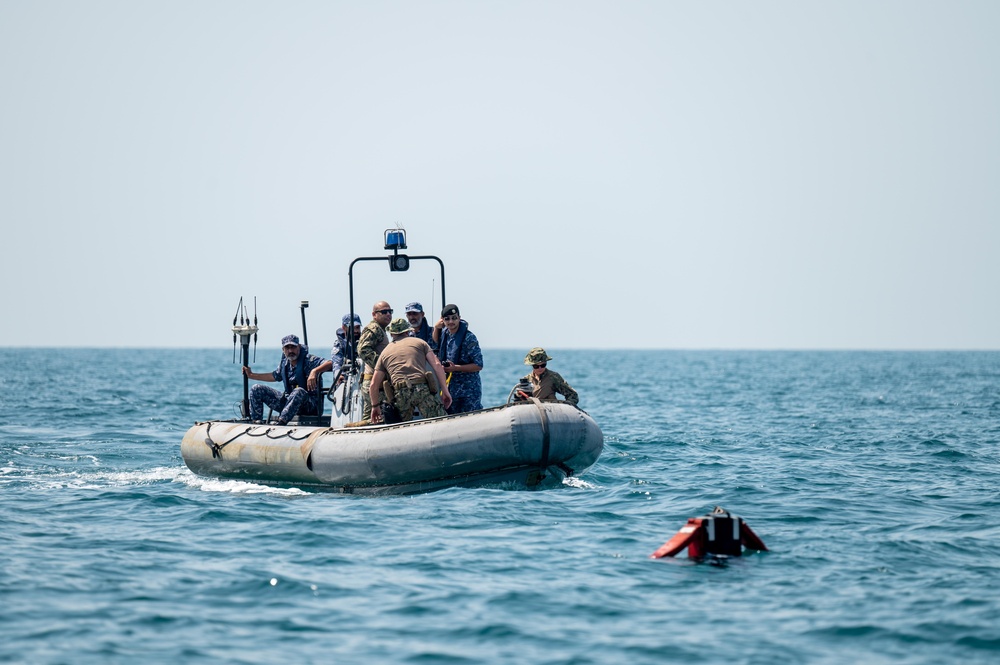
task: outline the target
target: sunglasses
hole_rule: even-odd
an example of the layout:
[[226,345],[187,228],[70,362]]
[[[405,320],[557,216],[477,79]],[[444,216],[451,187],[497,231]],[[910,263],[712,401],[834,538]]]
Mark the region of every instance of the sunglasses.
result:
[[443,317],[444,322],[445,321],[457,321],[461,318],[457,315],[449,315]]
[[386,314],[390,315],[393,313],[393,309],[382,309],[378,310],[374,310],[372,315],[377,314]]
[[548,364],[543,362],[544,363],[534,364],[532,366],[534,369],[545,368]]

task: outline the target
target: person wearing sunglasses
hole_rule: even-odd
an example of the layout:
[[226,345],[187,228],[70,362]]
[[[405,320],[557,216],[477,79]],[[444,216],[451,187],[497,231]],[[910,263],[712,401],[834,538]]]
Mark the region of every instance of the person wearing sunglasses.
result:
[[442,308],[441,319],[434,325],[433,340],[438,343],[438,356],[448,376],[448,383],[452,398],[452,405],[446,410],[450,414],[468,412],[482,409],[482,386],[479,373],[483,368],[483,358],[481,349],[475,334],[470,331],[467,321],[461,319],[458,307],[452,303]]
[[543,401],[557,401],[557,394],[563,395],[567,404],[578,405],[579,400],[578,393],[557,373],[547,369],[547,363],[552,360],[542,347],[533,347],[525,357],[524,364],[532,366],[532,371],[522,379],[530,382],[533,387],[532,396]]
[[358,355],[365,364],[361,387],[363,399],[363,408],[362,421],[370,421],[372,404],[369,396],[369,390],[376,362],[380,353],[385,349],[389,342],[385,327],[391,322],[393,310],[386,301],[380,301],[373,304],[372,319],[361,332],[357,349]]

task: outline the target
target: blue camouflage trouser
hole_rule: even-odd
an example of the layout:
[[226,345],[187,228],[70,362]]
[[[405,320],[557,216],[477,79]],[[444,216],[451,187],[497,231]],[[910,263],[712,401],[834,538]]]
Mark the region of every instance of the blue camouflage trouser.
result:
[[[255,420],[261,420],[263,415],[263,406],[266,405],[275,410],[282,407],[283,393],[262,384],[256,384],[251,387],[249,398],[250,406],[250,419]],[[301,415],[317,415],[316,409],[313,398],[305,389],[297,386],[287,397],[279,415],[278,420],[283,423],[287,423],[290,419],[301,412]]]
[[447,410],[448,414],[464,413],[482,409],[481,397],[482,393],[481,382],[478,373],[459,373],[450,375],[449,389],[452,399],[452,404]]
[[455,414],[469,412],[482,409],[481,401],[477,398],[473,396],[455,398],[453,395],[453,400],[451,405],[447,410],[447,414]]

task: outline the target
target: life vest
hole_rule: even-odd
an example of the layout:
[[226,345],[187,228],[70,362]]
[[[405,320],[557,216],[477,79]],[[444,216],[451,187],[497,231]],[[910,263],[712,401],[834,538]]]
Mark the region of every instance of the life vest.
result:
[[[300,354],[293,373],[290,362],[284,357],[281,369],[281,377],[284,385],[284,389],[285,394],[290,394],[296,387],[300,387],[307,391],[307,380],[308,376],[306,369],[310,359],[308,352],[308,347],[300,345]],[[322,376],[316,388],[322,391]]]
[[711,514],[698,518],[689,518],[687,524],[651,555],[651,558],[673,557],[687,546],[689,558],[702,558],[708,554],[732,556],[741,556],[743,549],[767,551],[767,548],[762,541],[739,516],[732,514],[717,506]]
[[[461,320],[457,334],[455,335],[456,343],[456,352],[454,360],[452,362],[456,365],[465,364],[462,359],[464,341],[468,327],[467,321]],[[444,329],[440,338],[440,343],[438,351],[439,360],[443,363],[447,358],[447,354],[448,340],[451,336],[450,330]]]

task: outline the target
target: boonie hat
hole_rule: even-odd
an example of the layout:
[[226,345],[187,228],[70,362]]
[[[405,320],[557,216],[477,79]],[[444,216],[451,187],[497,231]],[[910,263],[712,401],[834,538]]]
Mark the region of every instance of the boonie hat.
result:
[[298,345],[300,344],[298,336],[293,334],[291,335],[287,335],[281,339],[281,345],[283,349],[285,346],[294,345]]
[[441,312],[441,316],[443,317],[451,315],[460,315],[459,309],[456,305],[452,304],[448,304],[443,308]]
[[530,365],[538,364],[552,360],[552,358],[548,356],[542,347],[534,347],[528,352],[523,364]]
[[[342,325],[346,327],[350,326],[351,318],[351,314],[345,314],[342,319]],[[354,324],[359,326],[363,325],[359,315],[355,314],[354,317]]]
[[391,334],[396,335],[411,332],[411,327],[408,321],[403,318],[394,319],[388,326],[387,331]]
[[423,313],[423,308],[420,302],[412,302],[407,304],[405,310],[406,313],[414,312],[418,312]]

